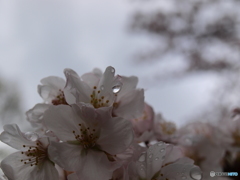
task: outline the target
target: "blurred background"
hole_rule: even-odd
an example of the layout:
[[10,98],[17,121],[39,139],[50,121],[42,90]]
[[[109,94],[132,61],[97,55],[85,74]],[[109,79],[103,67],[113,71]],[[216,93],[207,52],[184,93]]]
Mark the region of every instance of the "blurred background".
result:
[[37,86],[42,78],[52,75],[64,77],[63,72],[64,68],[72,68],[81,75],[97,67],[104,71],[107,66],[112,65],[118,74],[127,76],[134,75],[139,77],[139,87],[145,89],[145,100],[154,107],[155,112],[159,112],[167,119],[175,122],[180,127],[190,121],[198,120],[203,121],[217,121],[227,112],[239,106],[239,97],[240,36],[239,22],[240,12],[240,1],[236,0],[125,0],[52,1],[8,1],[0,0],[0,95],[1,99],[0,106],[1,132],[3,124],[10,123],[18,123],[24,131],[29,127],[25,118],[25,112],[36,104],[43,101],[37,93]]

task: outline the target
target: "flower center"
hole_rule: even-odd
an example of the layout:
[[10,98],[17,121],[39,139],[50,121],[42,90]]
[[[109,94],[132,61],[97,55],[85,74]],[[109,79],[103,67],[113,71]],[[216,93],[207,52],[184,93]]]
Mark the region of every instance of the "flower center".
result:
[[78,134],[74,131],[71,132],[74,134],[75,138],[83,147],[83,148],[87,149],[88,148],[94,148],[92,147],[96,146],[96,140],[99,138],[95,129],[91,129],[90,127],[86,127],[82,124],[80,122],[79,127],[81,129],[79,129],[81,133],[79,134],[81,135]]
[[64,92],[60,89],[59,88],[59,93],[56,97],[56,98],[52,100],[52,104],[54,105],[58,105],[63,104],[68,105],[68,104],[65,99]]
[[161,129],[162,127],[162,132],[167,135],[171,135],[175,133],[176,131],[176,127],[174,123],[170,122],[162,122],[164,123],[160,123]]
[[30,164],[30,166],[38,165],[40,163],[46,158],[47,158],[47,154],[46,149],[45,149],[42,147],[40,142],[38,142],[37,141],[36,146],[31,146],[23,145],[24,148],[28,148],[29,149],[21,153],[24,154],[28,157],[24,159],[21,159],[21,163],[22,162],[25,164]]
[[109,106],[109,100],[106,100],[104,96],[99,97],[99,95],[101,91],[102,90],[98,90],[97,92],[97,88],[95,85],[93,88],[93,91],[91,95],[90,94],[91,100],[92,101],[90,101],[92,105],[96,108]]

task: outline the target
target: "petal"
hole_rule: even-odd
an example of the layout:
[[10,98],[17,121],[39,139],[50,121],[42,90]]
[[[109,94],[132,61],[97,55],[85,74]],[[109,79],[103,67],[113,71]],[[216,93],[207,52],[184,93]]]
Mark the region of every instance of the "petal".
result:
[[82,80],[86,83],[87,83],[89,87],[93,87],[96,86],[96,88],[100,80],[101,76],[100,77],[92,73],[86,73],[87,74],[83,74],[81,77]]
[[[53,142],[49,147],[49,154],[53,161],[55,162],[64,169],[70,171],[75,171],[77,176],[80,177],[85,180],[91,180],[95,179],[102,180],[110,179],[112,176],[113,171],[118,168],[121,164],[118,164],[114,162],[110,162],[107,157],[103,152],[99,152],[90,150],[85,151],[85,153],[81,153],[83,149],[78,145],[74,145],[66,143],[57,143]],[[75,175],[71,175],[73,179],[73,176],[77,177]]]
[[73,95],[75,95],[79,102],[86,102],[86,103],[90,102],[90,94],[91,94],[93,89],[87,85],[88,84],[83,81],[82,81],[76,72],[71,69],[65,69],[64,72],[65,75],[67,80],[66,84],[65,89],[72,90],[76,89],[77,95],[73,90]]
[[166,151],[166,144],[163,142],[159,142],[149,147],[149,150],[148,148],[146,156],[147,160],[147,179],[151,179],[161,168],[162,164],[163,166],[163,161],[165,157]]
[[183,153],[180,147],[175,146],[171,144],[168,144],[166,148],[166,153],[165,157],[164,162],[163,164],[167,164],[172,163],[179,159],[183,157]]
[[103,126],[102,125],[100,137],[97,141],[98,145],[99,144],[103,150],[113,155],[123,152],[132,142],[134,137],[132,127],[131,122],[120,117],[115,117],[113,118],[109,117]]
[[43,121],[44,125],[50,130],[53,131],[56,136],[63,141],[66,141],[75,140],[75,136],[73,132],[74,131],[78,132],[79,130],[78,124],[82,121],[81,120],[76,114],[70,106],[66,105],[60,105],[56,106],[51,106],[44,114]]
[[139,118],[137,117],[141,116],[144,109],[144,93],[143,89],[139,90],[133,90],[124,95],[117,103],[118,103],[118,105],[115,109],[114,107],[114,113],[117,117],[118,116],[128,119]]
[[37,144],[33,141],[30,141],[27,139],[26,138],[20,130],[18,126],[15,124],[9,124],[4,126],[4,131],[1,133],[0,138],[1,141],[16,149],[20,150],[23,149],[23,145],[35,146]]
[[26,112],[27,120],[30,122],[40,123],[43,117],[44,112],[52,105],[48,104],[39,104],[41,103],[37,104],[31,109]]
[[149,147],[146,153],[142,154],[139,158],[139,159],[136,163],[137,172],[141,178],[146,178],[147,180],[151,180],[157,172],[161,169],[166,152],[166,144],[163,142],[159,142]]
[[32,168],[31,166],[27,166],[20,160],[24,158],[21,152],[16,152],[12,154],[11,154],[4,159],[1,163],[1,167],[4,173],[7,177],[8,179],[13,180],[21,180],[25,179],[27,180],[28,177],[27,177],[30,172],[31,172]]
[[138,78],[135,76],[128,77],[122,76],[121,77],[122,81],[121,79],[123,85],[122,86],[121,90],[118,94],[118,98],[116,99],[120,99],[126,94],[130,91],[135,90],[138,82]]
[[195,179],[201,179],[202,175],[202,173],[199,167],[195,166],[193,163],[193,161],[188,158],[185,157],[180,159],[174,163],[170,164],[166,166],[161,169],[160,174],[159,180],[172,179],[181,179],[190,180],[194,179],[193,177],[194,175]]

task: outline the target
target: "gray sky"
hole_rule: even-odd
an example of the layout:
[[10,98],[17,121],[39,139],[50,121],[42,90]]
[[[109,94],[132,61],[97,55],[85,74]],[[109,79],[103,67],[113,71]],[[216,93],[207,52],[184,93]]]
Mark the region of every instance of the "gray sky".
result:
[[175,121],[179,125],[184,123],[187,117],[205,105],[209,97],[209,92],[215,85],[214,76],[203,76],[191,77],[169,83],[149,82],[156,72],[163,70],[159,66],[159,64],[145,64],[137,65],[132,60],[133,54],[143,47],[151,46],[150,40],[143,35],[133,35],[128,32],[127,26],[130,21],[129,17],[139,6],[135,3],[125,0],[110,0],[66,1],[10,1],[0,0],[0,75],[10,80],[14,80],[20,87],[23,97],[23,102],[24,110],[30,109],[37,103],[42,102],[36,90],[41,79],[50,75],[54,75],[64,77],[63,72],[63,68],[72,68],[80,75],[97,67],[103,70],[110,65],[115,67],[117,74],[129,76],[134,75],[139,76],[139,87],[146,89],[145,98],[146,102],[153,106],[156,112],[161,112],[166,119]]

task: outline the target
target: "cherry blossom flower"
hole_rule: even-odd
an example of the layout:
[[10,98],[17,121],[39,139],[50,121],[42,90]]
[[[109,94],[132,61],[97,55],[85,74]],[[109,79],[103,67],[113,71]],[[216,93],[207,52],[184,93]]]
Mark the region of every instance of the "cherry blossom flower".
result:
[[67,104],[65,98],[64,92],[63,90],[66,83],[65,80],[59,77],[54,76],[51,76],[44,78],[40,81],[42,84],[43,85],[38,85],[38,91],[39,95],[43,98],[44,102],[55,105],[62,104]]
[[66,98],[69,105],[78,102],[83,102],[92,104],[92,106],[96,108],[113,106],[113,115],[118,116],[128,119],[139,117],[143,111],[144,105],[144,94],[142,89],[135,89],[138,81],[137,77],[133,76],[129,77],[119,76],[120,75],[115,76],[115,69],[110,66],[106,68],[104,73],[97,69],[90,73],[85,74],[80,77],[76,72],[70,69],[65,69],[64,71],[67,81],[65,89],[69,90],[75,97],[77,99],[74,101],[69,101],[67,100],[71,98]]
[[55,180],[59,180],[58,172],[55,168],[54,164],[49,158],[47,151],[49,143],[49,137],[40,137],[35,133],[26,132],[28,133],[22,133],[18,127],[19,126],[12,124],[14,125],[4,125],[4,132],[0,136],[1,141],[7,144],[20,151],[14,152],[16,153],[11,154],[7,157],[1,162],[1,167],[4,173],[9,180],[30,180],[34,179],[37,180],[48,179]]
[[153,108],[146,103],[145,104],[144,109],[140,117],[139,118],[131,119],[132,125],[133,123],[133,128],[135,132],[135,135],[138,137],[143,134],[143,133],[147,131],[151,131],[153,129],[153,125],[154,113]]
[[175,143],[176,139],[177,128],[175,124],[175,123],[168,121],[163,118],[161,114],[156,114],[154,120],[154,129],[153,127],[154,134],[157,140],[160,141]]
[[211,179],[209,176],[210,171],[223,172],[222,162],[229,143],[231,142],[231,139],[227,138],[220,129],[208,123],[195,122],[187,125],[178,130],[178,144],[181,145],[185,155],[186,156],[194,160],[197,165],[202,169],[203,173],[203,179]]
[[55,133],[63,142],[61,143],[52,142],[49,148],[49,154],[55,163],[56,163],[65,170],[75,172],[77,176],[85,180],[97,179],[102,180],[110,179],[114,170],[122,165],[115,161],[114,155],[125,151],[133,141],[133,136],[132,127],[130,122],[120,117],[111,117],[112,107],[105,107],[96,109],[92,106],[81,103],[79,104],[73,104],[70,106],[58,105],[60,106],[52,106],[45,112],[43,120],[47,127]]

